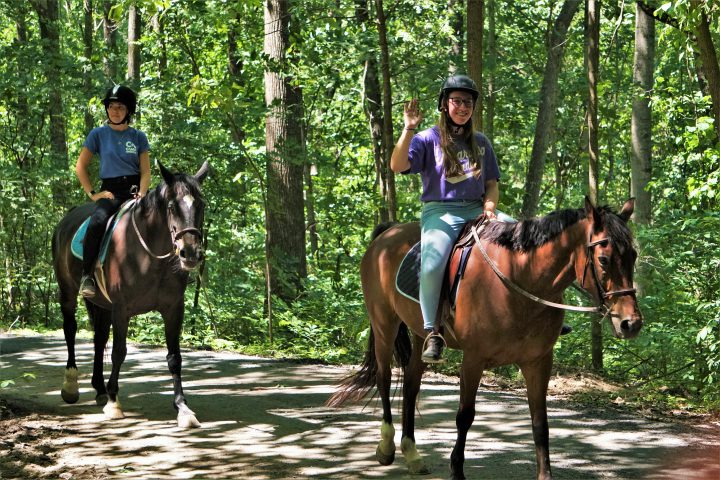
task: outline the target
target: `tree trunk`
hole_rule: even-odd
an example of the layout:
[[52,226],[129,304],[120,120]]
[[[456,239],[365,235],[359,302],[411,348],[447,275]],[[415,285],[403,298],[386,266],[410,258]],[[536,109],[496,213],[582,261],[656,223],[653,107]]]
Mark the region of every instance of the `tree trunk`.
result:
[[141,51],[139,41],[141,29],[141,19],[137,8],[134,4],[129,7],[128,16],[128,41],[127,64],[127,78],[135,89],[139,87],[140,73]]
[[451,62],[448,69],[450,74],[456,74],[458,67],[455,63],[459,61],[462,62],[463,56],[464,19],[461,8],[459,8],[462,4],[463,0],[448,0],[448,11],[451,12],[450,23],[455,37],[452,39],[450,48]]
[[265,75],[266,128],[267,178],[266,232],[268,287],[268,306],[273,294],[290,304],[296,297],[301,287],[301,280],[306,277],[305,230],[303,187],[304,148],[300,122],[302,117],[302,95],[300,89],[292,87],[292,78],[287,75],[290,70],[287,54],[289,47],[289,0],[267,0],[265,4],[265,29],[264,52],[268,59]]
[[392,151],[390,147],[393,143],[392,112],[392,100],[390,70],[390,62],[387,38],[386,19],[383,7],[383,0],[375,0],[378,25],[379,42],[381,51],[382,90],[383,106],[383,142],[384,148],[382,160],[381,170],[384,176],[386,185],[385,192],[385,202],[387,206],[389,221],[396,221],[396,215],[397,209],[394,173],[389,168]]
[[652,123],[650,102],[653,85],[655,38],[655,21],[653,17],[646,14],[642,8],[636,8],[635,46],[633,80],[634,86],[631,126],[632,155],[631,162],[631,195],[636,198],[633,219],[637,224],[649,224],[651,217],[651,195],[647,188],[651,179],[652,153]]
[[[58,19],[59,15],[57,0],[49,0],[43,1],[33,0],[32,4],[38,14],[41,38],[45,44],[45,59],[42,63],[49,90],[48,97],[48,109],[50,120],[50,135],[51,163],[57,172],[65,172],[68,168],[68,155],[65,126],[65,119],[62,95],[62,67]],[[64,186],[59,186],[54,193],[60,205],[64,205],[67,191]]]
[[709,19],[704,9],[702,0],[691,0],[691,5],[699,14],[699,22],[695,28],[695,32],[702,68],[712,102],[712,108],[715,130],[720,141],[720,68],[710,29]]
[[[586,62],[588,85],[588,103],[587,112],[588,132],[589,174],[588,195],[593,204],[597,205],[598,199],[598,180],[599,176],[598,167],[599,150],[598,141],[598,104],[597,91],[599,62],[600,0],[587,0],[586,23]],[[594,371],[599,372],[603,371],[603,350],[602,323],[593,320],[591,330],[591,341],[592,367]]]
[[553,133],[558,92],[558,79],[561,68],[568,29],[580,5],[581,0],[566,0],[549,36],[548,52],[543,81],[540,93],[540,104],[538,110],[533,147],[526,177],[521,215],[522,218],[529,218],[535,216],[539,201],[541,184],[545,168],[547,153]]
[[[93,6],[92,0],[83,0],[84,19],[83,26],[83,50],[85,61],[85,65],[89,66],[93,55],[93,33],[94,29]],[[83,91],[87,100],[91,99],[95,94],[97,87],[93,85],[92,79],[91,75],[84,74],[83,77]],[[85,135],[89,133],[95,125],[95,121],[88,103],[86,103],[84,114]]]
[[483,8],[484,4],[483,0],[467,0],[467,45],[468,67],[468,74],[476,83],[480,93],[473,114],[473,124],[476,130],[482,130],[483,126],[483,70],[482,66],[483,58]]
[[492,144],[494,136],[494,122],[496,95],[495,88],[496,59],[498,54],[496,42],[496,29],[495,0],[487,0],[488,34],[487,40],[488,46],[487,71],[487,96],[486,100],[484,132]]
[[110,12],[114,5],[113,0],[103,0],[103,31],[105,46],[105,51],[103,57],[103,68],[106,78],[114,82],[116,81],[117,67],[116,68],[117,45],[117,24],[110,16]]
[[[387,148],[384,143],[383,128],[384,123],[383,116],[382,101],[378,67],[378,63],[373,50],[369,50],[366,57],[363,78],[363,94],[362,98],[363,108],[369,123],[375,168],[375,182],[382,199],[388,199],[386,176],[387,171],[384,167],[385,152]],[[368,0],[356,0],[356,17],[359,25],[365,25],[367,29],[371,29]],[[389,214],[386,200],[378,208],[376,223],[388,222]]]

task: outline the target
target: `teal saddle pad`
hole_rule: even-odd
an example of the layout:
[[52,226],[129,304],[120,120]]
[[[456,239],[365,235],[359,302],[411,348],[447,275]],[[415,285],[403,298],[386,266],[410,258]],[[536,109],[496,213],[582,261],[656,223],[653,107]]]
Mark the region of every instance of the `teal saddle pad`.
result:
[[[135,200],[129,200],[122,205],[118,212],[109,219],[107,224],[105,233],[102,240],[100,250],[98,257],[99,262],[103,264],[105,259],[112,235],[117,224],[124,214],[130,210],[135,203]],[[80,226],[73,237],[71,244],[71,250],[73,255],[77,258],[83,260],[83,244],[84,240],[90,220],[89,216]]]

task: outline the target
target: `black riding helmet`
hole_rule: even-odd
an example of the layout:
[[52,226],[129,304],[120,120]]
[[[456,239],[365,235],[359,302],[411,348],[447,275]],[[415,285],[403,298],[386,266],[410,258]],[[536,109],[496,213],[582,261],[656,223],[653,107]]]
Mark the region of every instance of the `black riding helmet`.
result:
[[106,111],[106,115],[109,104],[114,101],[124,104],[127,108],[127,114],[123,122],[124,123],[129,122],[130,116],[136,113],[137,101],[136,95],[133,90],[126,86],[122,85],[116,85],[107,90],[107,91],[103,101]]
[[479,91],[474,81],[469,76],[460,74],[451,76],[445,80],[440,90],[438,101],[438,111],[441,111],[443,106],[443,101],[451,91],[465,91],[469,93],[473,96],[473,101],[476,102],[479,95]]

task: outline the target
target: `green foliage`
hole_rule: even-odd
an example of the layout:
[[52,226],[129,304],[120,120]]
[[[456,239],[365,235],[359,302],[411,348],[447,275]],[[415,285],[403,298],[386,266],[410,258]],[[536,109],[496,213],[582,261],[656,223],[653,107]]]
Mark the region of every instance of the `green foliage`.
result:
[[[317,173],[305,179],[312,182],[315,223],[307,229],[308,275],[301,294],[290,306],[272,298],[272,326],[265,302],[265,181],[264,22],[262,1],[187,1],[145,0],[136,2],[144,19],[137,127],[149,134],[152,156],[173,170],[195,171],[207,158],[215,172],[205,183],[207,260],[201,283],[188,287],[183,344],[203,348],[234,348],[245,352],[357,362],[365,351],[368,329],[358,269],[383,200],[377,190],[372,141],[366,115],[365,61],[380,58],[373,2],[369,2],[369,21],[359,21],[356,2],[291,1],[288,73],[304,96],[302,125],[307,144],[305,155]],[[655,87],[653,91],[653,224],[638,230],[643,310],[648,324],[638,340],[628,343],[606,338],[606,375],[639,388],[710,405],[718,397],[719,341],[718,323],[718,191],[720,152],[711,118],[710,99],[698,91],[693,40],[686,32],[658,23]],[[4,267],[0,295],[0,326],[60,327],[61,323],[49,253],[53,226],[66,209],[85,200],[71,170],[86,134],[85,111],[98,126],[105,115],[99,99],[109,83],[124,81],[124,42],[129,1],[120,1],[111,13],[118,22],[118,45],[114,57],[102,43],[102,28],[95,29],[93,54],[85,58],[81,32],[83,9],[69,3],[60,15],[63,111],[69,152],[68,167],[61,170],[50,161],[48,90],[41,63],[44,49],[36,13],[22,2],[0,2],[0,191],[0,261]],[[493,57],[496,103],[494,146],[501,166],[501,209],[515,216],[520,208],[533,139],[549,29],[563,2],[496,0],[498,53]],[[438,86],[453,66],[465,72],[463,56],[452,53],[453,42],[465,40],[455,32],[455,17],[463,13],[463,2],[397,0],[385,3],[390,50],[393,125],[400,126],[403,100],[419,97],[427,128],[435,122]],[[600,79],[601,202],[617,206],[629,196],[634,15],[631,3],[603,4]],[[583,15],[579,13],[570,26],[560,78],[555,137],[548,154],[539,212],[582,205],[587,183],[586,83],[584,69]],[[558,368],[588,368],[590,323],[586,316],[568,316],[576,332],[561,339],[556,350]],[[398,217],[405,222],[418,219],[420,186],[418,176],[397,176]],[[129,333],[135,341],[164,344],[162,320],[153,313],[132,320]],[[697,13],[686,0],[656,4],[691,29]],[[719,11],[713,2],[702,2],[716,40],[720,40]],[[102,69],[106,56],[121,74],[111,80]],[[455,371],[461,355],[453,353],[448,371]],[[515,367],[505,367],[499,374],[517,376]],[[93,89],[85,92],[83,79],[91,78]],[[17,38],[20,24],[26,28],[24,41]],[[316,231],[317,251],[309,232]],[[581,303],[572,293],[566,300]]]

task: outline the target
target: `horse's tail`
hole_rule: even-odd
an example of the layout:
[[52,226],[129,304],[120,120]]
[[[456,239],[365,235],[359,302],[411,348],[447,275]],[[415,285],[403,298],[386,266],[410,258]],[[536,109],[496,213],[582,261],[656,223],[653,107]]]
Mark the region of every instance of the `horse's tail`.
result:
[[[373,330],[371,326],[368,344],[364,359],[359,371],[343,379],[340,383],[338,390],[326,401],[326,406],[333,407],[338,407],[349,400],[355,402],[364,398],[372,389],[376,384],[376,378],[378,367],[375,354],[375,340]],[[404,372],[409,360],[412,349],[407,327],[404,323],[401,323],[398,334],[395,340],[395,359]]]
[[371,234],[371,241],[373,240],[382,233],[390,228],[396,224],[398,222],[394,222],[390,221],[392,222],[385,222],[380,224],[375,227]]

